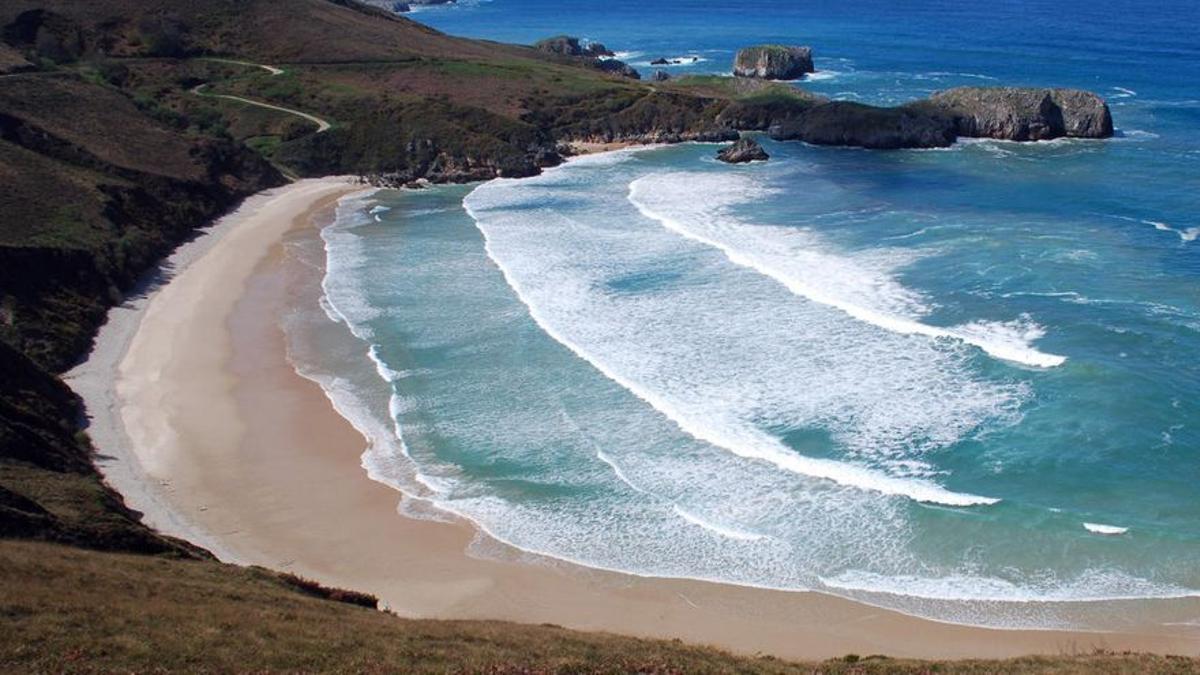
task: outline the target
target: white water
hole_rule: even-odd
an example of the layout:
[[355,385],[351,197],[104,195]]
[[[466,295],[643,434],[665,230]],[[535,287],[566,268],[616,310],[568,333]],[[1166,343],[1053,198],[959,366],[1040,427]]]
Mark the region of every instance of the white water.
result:
[[713,174],[655,174],[631,182],[628,197],[643,215],[688,238],[723,251],[732,262],[755,270],[783,284],[792,293],[840,310],[853,317],[892,332],[919,335],[937,339],[956,339],[975,346],[997,358],[1029,366],[1046,368],[1061,365],[1066,357],[1040,352],[1029,344],[1045,333],[1027,318],[1011,322],[976,321],[959,327],[945,328],[924,324],[911,317],[927,312],[918,295],[902,287],[884,270],[870,269],[845,256],[822,252],[814,236],[798,228],[744,225],[728,214],[728,208],[737,202],[762,196],[762,190],[745,177]]
[[[786,300],[765,290],[760,277],[708,258],[696,261],[697,248],[654,227],[653,222],[614,210],[612,204],[563,212],[548,208],[531,212],[511,206],[554,199],[571,186],[570,173],[560,171],[529,181],[493,181],[475,190],[463,203],[484,235],[487,250],[536,323],[553,338],[667,417],[690,436],[742,457],[762,461],[791,472],[865,490],[952,506],[994,505],[994,498],[948,490],[922,476],[921,449],[952,443],[984,420],[1010,415],[1021,395],[1020,389],[973,380],[961,364],[963,356],[939,344],[888,333],[840,319],[821,306]],[[792,449],[764,427],[834,428],[836,439],[865,459],[864,464],[807,456]],[[682,261],[698,264],[699,279],[669,283],[661,292],[628,294],[600,291],[616,279],[667,274]],[[914,295],[895,285],[889,291],[894,302],[914,302]]]

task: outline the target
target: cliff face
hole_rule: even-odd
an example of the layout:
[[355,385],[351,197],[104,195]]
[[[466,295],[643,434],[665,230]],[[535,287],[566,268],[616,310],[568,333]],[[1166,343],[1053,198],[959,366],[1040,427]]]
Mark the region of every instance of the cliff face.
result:
[[247,194],[284,182],[281,175],[257,155],[224,139],[191,136],[162,124],[119,93],[61,72],[35,72],[0,78],[0,248],[0,456],[0,535],[39,538],[91,547],[193,556],[200,551],[147,529],[101,481],[91,463],[91,446],[77,428],[83,412],[73,394],[53,375],[84,355],[105,313],[163,255]]
[[838,101],[815,106],[796,117],[774,126],[770,129],[770,135],[777,140],[799,140],[818,145],[849,146],[877,149],[922,148],[948,146],[955,141],[954,125],[947,117],[910,107],[882,108],[850,102]]
[[958,136],[981,137],[1021,141],[1035,141],[1062,137],[1103,138],[1113,135],[1113,124],[1109,108],[1099,96],[1090,92],[1069,89],[995,88],[964,87],[941,92],[931,97],[930,102],[953,118]]
[[1086,91],[1059,89],[986,88],[959,88],[936,94],[929,99],[893,108],[883,108],[848,102],[833,102],[812,106],[772,125],[769,133],[778,140],[798,140],[821,145],[841,145],[881,149],[945,147],[960,137],[986,138],[1017,141],[1037,141],[1063,137],[1106,138],[1113,134],[1112,118],[1108,107],[1099,96]]
[[811,47],[802,46],[760,45],[738,50],[733,69],[734,76],[778,80],[794,80],[814,71]]

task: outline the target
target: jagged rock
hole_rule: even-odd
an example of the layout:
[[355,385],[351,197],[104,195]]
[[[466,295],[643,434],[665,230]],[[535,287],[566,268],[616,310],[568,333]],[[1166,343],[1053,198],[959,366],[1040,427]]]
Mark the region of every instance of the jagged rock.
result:
[[955,121],[957,135],[1023,141],[1045,140],[1062,137],[1103,138],[1113,136],[1113,125],[1110,110],[1102,98],[1093,93],[1079,90],[1000,87],[962,87],[938,93],[930,97],[930,103],[943,111]]
[[601,71],[613,73],[632,79],[639,80],[641,79],[640,73],[635,69],[621,61],[614,59],[595,59],[592,65]]
[[560,35],[538,41],[532,46],[540,51],[567,56],[578,56],[598,58],[614,56],[614,52],[608,49],[602,42],[591,42],[585,45],[576,36]]
[[540,51],[568,56],[578,56],[582,55],[582,49],[578,38],[564,35],[560,35],[544,39],[534,43],[533,47]]
[[606,47],[603,43],[597,42],[592,42],[583,47],[585,55],[597,57],[611,57],[615,56],[615,53]]
[[759,45],[739,50],[735,59],[733,71],[735,76],[777,80],[793,80],[815,71],[812,59],[812,50],[808,46]]
[[653,74],[651,79],[656,82],[666,81],[671,79],[671,75],[667,72],[658,68]]
[[745,163],[753,161],[766,161],[770,156],[753,138],[745,137],[740,139],[733,144],[720,150],[717,155],[718,160],[728,163]]
[[565,35],[560,35],[538,41],[532,46],[538,50],[547,53],[570,57],[578,57],[584,59],[587,64],[600,70],[616,74],[633,79],[640,79],[640,73],[635,69],[621,61],[611,58],[614,54],[606,46],[598,42],[593,42],[583,46],[578,38]]
[[668,65],[671,63],[667,58],[659,58],[655,59],[650,62],[651,65]]

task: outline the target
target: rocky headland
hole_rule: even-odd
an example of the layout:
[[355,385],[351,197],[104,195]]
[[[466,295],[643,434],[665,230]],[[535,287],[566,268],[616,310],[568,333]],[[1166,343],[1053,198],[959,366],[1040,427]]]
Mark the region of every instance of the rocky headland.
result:
[[583,64],[599,70],[636,80],[641,79],[640,72],[623,62],[614,58],[615,54],[603,44],[598,42],[583,43],[577,36],[558,35],[535,42],[533,48],[544,53],[576,59]]
[[963,87],[940,92],[926,99],[895,107],[878,107],[845,101],[835,101],[816,105],[769,126],[770,135],[777,140],[798,140],[820,145],[849,146],[884,149],[946,147],[961,137],[1019,141],[1035,141],[1062,138],[1106,138],[1113,135],[1113,123],[1108,105],[1096,94],[1080,90],[1001,87]]
[[938,93],[930,98],[930,103],[944,111],[953,119],[957,136],[999,138],[1017,141],[1036,141],[1064,137],[1087,138],[1104,138],[1113,135],[1111,111],[1100,96],[1083,90],[998,87],[962,87]]

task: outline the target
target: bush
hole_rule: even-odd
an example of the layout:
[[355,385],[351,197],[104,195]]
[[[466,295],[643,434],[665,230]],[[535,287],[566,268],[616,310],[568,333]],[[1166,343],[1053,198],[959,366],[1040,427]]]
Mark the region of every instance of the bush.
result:
[[376,596],[360,592],[323,586],[317,582],[291,573],[283,573],[278,576],[285,583],[309,595],[330,600],[374,609],[378,607],[379,600]]

